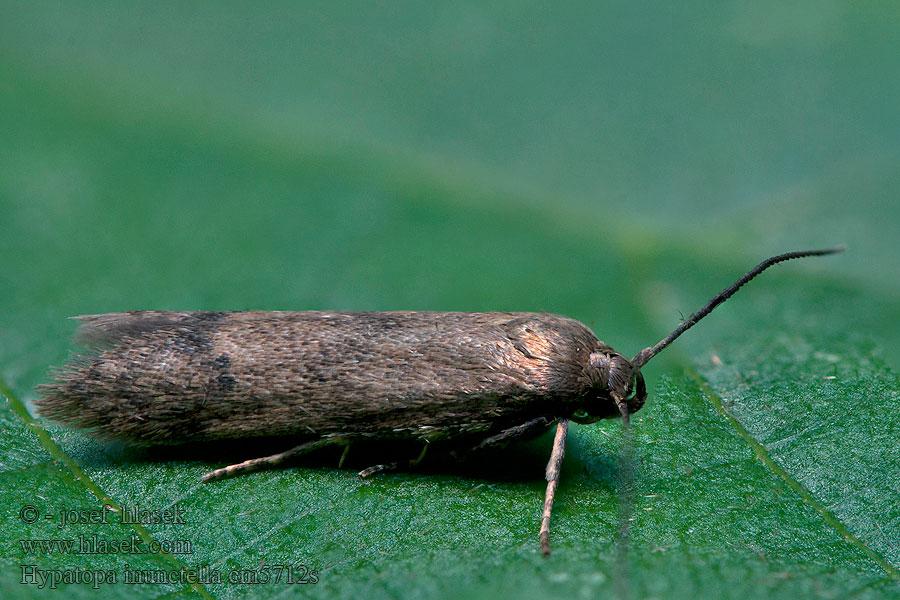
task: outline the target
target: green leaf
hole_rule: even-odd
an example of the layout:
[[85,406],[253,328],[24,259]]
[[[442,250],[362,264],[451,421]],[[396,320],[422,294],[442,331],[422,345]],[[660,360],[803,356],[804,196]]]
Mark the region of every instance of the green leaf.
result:
[[[146,11],[115,2],[60,8],[37,1],[0,8],[0,340],[0,506],[0,596],[45,597],[42,576],[81,577],[55,593],[81,597],[97,593],[89,577],[116,576],[117,585],[96,584],[112,597],[247,598],[261,596],[395,597],[892,598],[900,593],[900,539],[897,358],[900,354],[900,285],[896,277],[900,120],[896,58],[883,50],[899,44],[896,8],[728,3],[707,7],[586,3],[582,6],[420,4],[377,6],[201,4]],[[780,265],[751,284],[644,368],[652,396],[626,436],[617,421],[572,428],[552,525],[553,556],[539,556],[537,535],[550,437],[485,455],[479,462],[361,480],[327,452],[290,468],[201,485],[202,473],[255,451],[242,442],[214,450],[138,448],[91,438],[32,417],[33,388],[68,357],[72,315],[135,309],[545,310],[578,318],[627,356],[658,340],[717,291],[771,253],[848,243],[846,254]],[[81,536],[162,551],[77,553],[34,547],[33,540],[75,540]],[[120,523],[128,506],[183,515],[183,522]],[[279,565],[316,569],[316,584],[288,583]],[[60,524],[60,511],[73,511],[89,522]]]

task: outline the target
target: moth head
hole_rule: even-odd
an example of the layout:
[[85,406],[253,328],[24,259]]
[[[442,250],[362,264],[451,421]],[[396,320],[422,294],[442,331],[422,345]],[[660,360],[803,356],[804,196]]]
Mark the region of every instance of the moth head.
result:
[[[629,414],[637,411],[644,405],[647,395],[644,379],[639,368],[624,356],[615,352],[595,352],[590,354],[589,363],[597,386],[602,392],[598,401],[585,404],[571,416],[574,422],[585,424],[618,415],[624,410]],[[610,398],[615,403],[612,407],[609,402]]]

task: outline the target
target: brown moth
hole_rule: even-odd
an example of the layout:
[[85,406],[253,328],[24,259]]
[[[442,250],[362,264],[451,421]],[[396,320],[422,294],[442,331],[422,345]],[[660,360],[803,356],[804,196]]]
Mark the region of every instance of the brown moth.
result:
[[[788,259],[839,252],[842,248],[785,253],[762,262],[680,324],[668,337],[628,359],[600,340],[582,323],[566,317],[544,313],[388,312],[190,312],[144,311],[82,316],[77,339],[87,350],[53,375],[53,382],[39,386],[38,412],[72,427],[89,428],[100,437],[149,444],[171,444],[239,438],[289,436],[297,444],[284,452],[217,469],[204,476],[204,481],[274,465],[320,447],[368,442],[412,441],[431,451],[463,455],[541,435],[556,422],[557,430],[546,474],[548,484],[540,530],[541,550],[549,555],[549,521],[565,448],[568,420],[584,424],[619,415],[626,421],[648,398],[640,367],[768,266]],[[416,464],[421,456],[401,463],[375,465],[360,472],[360,476]]]

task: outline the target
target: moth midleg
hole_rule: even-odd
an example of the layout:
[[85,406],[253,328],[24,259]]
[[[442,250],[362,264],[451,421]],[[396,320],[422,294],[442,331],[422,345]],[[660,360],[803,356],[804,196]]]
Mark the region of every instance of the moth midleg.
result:
[[250,472],[266,467],[274,466],[290,458],[327,446],[337,444],[342,440],[335,438],[323,438],[298,445],[284,452],[268,456],[252,459],[215,470],[205,474],[202,479],[204,482]]

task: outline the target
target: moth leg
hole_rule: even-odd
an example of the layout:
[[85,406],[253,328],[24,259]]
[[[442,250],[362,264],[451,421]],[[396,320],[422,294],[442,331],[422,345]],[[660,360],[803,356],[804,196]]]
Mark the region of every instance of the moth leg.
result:
[[[559,418],[550,459],[546,468],[546,475],[547,485],[539,535],[541,550],[545,557],[550,555],[549,536],[549,526],[555,494],[558,486],[561,467],[565,451],[565,447],[568,428],[568,419]],[[540,417],[517,426],[509,428],[483,440],[470,451],[474,452],[489,447],[498,447],[503,446],[513,441],[533,436],[542,432],[553,421],[545,417]]]
[[630,424],[630,413],[628,405],[624,399],[616,396],[617,395],[613,394],[613,399],[616,403],[622,417],[623,425],[626,429]]
[[538,435],[553,421],[545,417],[539,417],[525,423],[504,430],[499,433],[484,439],[469,451],[474,452],[487,448],[491,448],[502,447],[510,443],[520,439]]
[[417,466],[424,458],[429,446],[428,443],[425,443],[418,457],[410,461],[410,466]]
[[399,462],[391,462],[393,463],[377,464],[363,470],[358,473],[358,476],[362,478],[366,478],[378,473],[397,470],[399,466]]
[[341,469],[350,450],[351,444],[347,443],[344,447],[342,454],[339,460],[338,469]]
[[[377,473],[398,470],[400,466],[401,462],[391,462],[393,463],[377,464],[363,470],[358,473],[359,477],[366,478]],[[410,467],[417,466],[423,459],[428,448],[427,442],[417,458],[406,461],[406,465]]]
[[552,452],[546,470],[546,478],[548,483],[546,491],[544,507],[542,515],[541,526],[539,534],[541,551],[545,557],[550,555],[549,534],[549,526],[555,494],[558,485],[562,462],[564,456],[568,425],[568,419],[559,419]]
[[231,465],[206,473],[201,480],[205,482],[232,476],[239,473],[248,473],[262,468],[276,465],[290,458],[336,443],[334,438],[322,438],[317,440],[310,441],[280,453],[264,457],[252,459],[239,463]]

